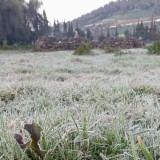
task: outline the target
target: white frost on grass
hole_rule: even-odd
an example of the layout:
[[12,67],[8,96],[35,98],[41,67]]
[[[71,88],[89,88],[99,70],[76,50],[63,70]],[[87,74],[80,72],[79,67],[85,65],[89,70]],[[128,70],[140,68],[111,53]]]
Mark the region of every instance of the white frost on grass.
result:
[[[113,129],[117,130],[121,127],[126,128],[126,132],[132,128],[137,128],[131,132],[135,135],[141,131],[145,137],[146,136],[144,130],[150,128],[155,131],[160,122],[159,115],[160,109],[159,105],[160,87],[160,69],[160,57],[152,55],[152,56],[145,54],[145,51],[140,49],[133,49],[130,54],[116,56],[113,54],[105,54],[101,51],[96,50],[96,54],[92,56],[76,56],[72,54],[74,52],[66,51],[39,53],[27,53],[23,54],[15,53],[0,53],[0,98],[1,102],[0,107],[1,111],[0,118],[0,134],[9,136],[10,132],[7,127],[7,124],[16,118],[20,118],[18,122],[16,122],[11,133],[17,132],[22,128],[24,123],[28,123],[34,121],[42,125],[44,129],[44,133],[47,132],[48,141],[54,137],[58,136],[60,132],[65,133],[67,129],[76,128],[71,118],[74,118],[76,122],[79,126],[82,126],[84,114],[86,115],[88,122],[88,130],[94,130],[90,133],[99,134],[103,131],[98,128],[101,127],[105,128],[108,126]],[[158,131],[151,135],[155,142],[149,141],[150,145],[158,144]],[[7,95],[14,94],[15,98],[11,100],[9,96],[4,96],[4,92]],[[9,141],[0,139],[0,143],[5,144]],[[4,146],[3,152],[7,153]],[[51,149],[54,146],[47,146]],[[49,129],[53,127],[55,129]]]

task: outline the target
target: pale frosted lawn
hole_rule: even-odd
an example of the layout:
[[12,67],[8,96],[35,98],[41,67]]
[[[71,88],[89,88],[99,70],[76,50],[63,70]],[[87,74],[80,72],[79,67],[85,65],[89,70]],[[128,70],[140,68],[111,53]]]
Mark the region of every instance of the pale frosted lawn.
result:
[[[33,120],[37,123],[42,125],[47,138],[48,150],[53,148],[51,141],[55,138],[58,142],[59,134],[63,135],[76,128],[75,123],[81,127],[83,123],[84,115],[87,119],[87,125],[89,136],[103,135],[104,131],[108,129],[114,132],[118,136],[120,130],[124,130],[127,142],[129,143],[132,137],[136,146],[136,135],[142,135],[146,144],[151,150],[154,157],[159,151],[160,141],[160,132],[159,132],[160,118],[160,57],[147,55],[145,50],[131,50],[130,54],[119,56],[115,56],[115,54],[104,54],[103,51],[95,50],[94,55],[88,56],[74,56],[71,51],[64,51],[41,53],[32,53],[0,52],[0,112],[0,135],[2,135],[0,139],[0,157],[7,160],[13,156],[12,150],[15,144],[12,138],[12,134],[19,131],[23,127],[24,123],[31,123]],[[133,146],[129,144],[127,148],[123,149],[121,153],[116,155],[118,159],[131,159],[134,157]],[[137,148],[137,157],[143,157],[143,155]],[[104,153],[105,157],[111,157],[115,155],[108,155]],[[28,139],[28,134],[24,132],[24,136]],[[95,159],[89,151],[88,155]],[[79,159],[84,157],[81,154]],[[57,145],[56,141],[53,145]],[[11,148],[10,144],[14,144]],[[117,139],[117,145],[119,144]]]

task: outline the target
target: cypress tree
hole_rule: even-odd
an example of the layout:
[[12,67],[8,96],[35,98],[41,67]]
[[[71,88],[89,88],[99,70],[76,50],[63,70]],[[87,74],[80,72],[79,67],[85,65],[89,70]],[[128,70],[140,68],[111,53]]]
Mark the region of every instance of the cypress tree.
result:
[[107,38],[110,38],[110,30],[108,28],[107,33]]
[[67,35],[67,24],[64,20],[63,25],[63,34],[65,38]]
[[102,42],[105,38],[104,33],[103,35],[103,31],[101,31],[101,34],[98,38],[99,42]]
[[115,37],[117,38],[119,34],[118,35],[118,30],[116,26]]
[[73,25],[72,22],[69,22],[68,25],[68,34],[67,32],[68,37],[74,37]]
[[92,40],[93,39],[91,31],[90,31],[88,27],[87,30],[86,36],[88,40]]

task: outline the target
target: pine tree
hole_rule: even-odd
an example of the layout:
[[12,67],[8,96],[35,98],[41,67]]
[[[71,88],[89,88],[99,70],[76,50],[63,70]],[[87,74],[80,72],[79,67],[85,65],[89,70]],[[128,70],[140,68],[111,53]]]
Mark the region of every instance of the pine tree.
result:
[[87,40],[92,40],[93,39],[92,34],[89,28],[87,28],[87,33],[86,34]]
[[152,19],[150,27],[150,32],[149,37],[151,41],[153,41],[157,39],[156,35],[157,33],[157,28],[154,20]]
[[79,28],[77,28],[76,31],[77,31],[79,36],[83,38],[85,37],[85,34],[83,30]]
[[76,31],[79,27],[78,20],[76,20]]
[[59,38],[61,36],[60,27],[59,21],[57,19],[57,37]]
[[63,25],[63,36],[66,37],[67,35],[67,24],[64,20]]
[[133,32],[132,36],[135,37],[136,37],[136,26],[134,26],[133,31]]
[[135,37],[139,38],[143,38],[141,39],[145,40],[145,35],[146,37],[145,33],[146,35],[145,28],[142,20],[140,24],[138,20],[138,23],[135,30],[136,32],[135,33]]
[[53,30],[54,35],[56,38],[56,27],[57,29],[56,21],[54,19]]
[[145,35],[144,40],[147,41],[149,40],[149,27],[147,26],[146,25],[144,29]]
[[85,34],[83,30],[79,27],[78,20],[76,22],[76,27],[75,31],[77,31],[79,36],[80,37],[84,38],[85,36]]
[[108,28],[107,33],[107,38],[110,38],[110,30]]
[[60,38],[61,33],[60,30],[60,25],[58,19],[57,22],[54,20],[54,24],[53,29],[54,35],[56,38]]
[[119,34],[118,35],[118,30],[116,26],[115,37],[117,38]]
[[102,42],[105,38],[104,33],[103,35],[103,31],[101,31],[101,34],[98,38],[99,42]]
[[49,22],[47,18],[47,16],[45,10],[43,10],[43,23],[41,24],[44,24],[40,27],[42,27],[40,32],[42,36],[46,35],[45,36],[49,35],[49,34],[51,31],[51,27],[49,26]]
[[143,24],[143,21],[141,21],[139,28],[139,35],[144,41],[145,37],[145,28]]
[[130,37],[130,32],[127,28],[127,30],[125,30],[124,34],[126,38]]
[[74,37],[73,25],[72,22],[69,22],[68,25],[68,32],[67,33],[68,37]]

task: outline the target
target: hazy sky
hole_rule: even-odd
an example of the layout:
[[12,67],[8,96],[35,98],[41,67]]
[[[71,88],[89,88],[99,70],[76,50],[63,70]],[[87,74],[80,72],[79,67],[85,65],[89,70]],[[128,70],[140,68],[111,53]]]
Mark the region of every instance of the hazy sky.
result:
[[48,19],[52,24],[54,20],[54,19],[58,19],[60,21],[64,21],[64,18],[67,21],[71,20],[80,16],[91,11],[100,7],[103,6],[111,1],[112,0],[40,0],[44,3],[43,4],[42,8],[45,9],[48,17]]

